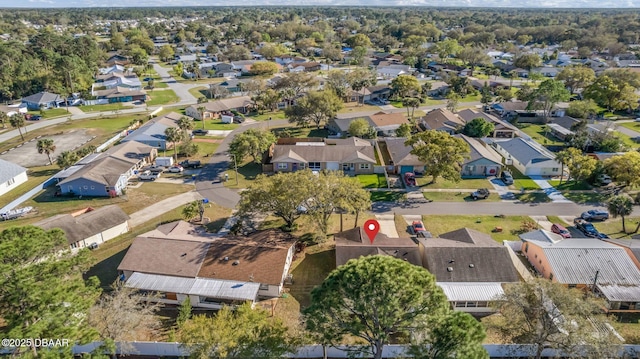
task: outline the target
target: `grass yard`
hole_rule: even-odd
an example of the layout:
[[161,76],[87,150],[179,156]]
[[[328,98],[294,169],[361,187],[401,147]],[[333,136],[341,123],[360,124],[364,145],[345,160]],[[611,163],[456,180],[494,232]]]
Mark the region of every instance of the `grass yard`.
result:
[[138,188],[133,188],[127,189],[127,193],[126,195],[128,200],[120,205],[123,211],[129,214],[133,213],[167,198],[193,190],[194,186],[190,184],[183,184],[167,183],[145,182]]
[[[315,137],[326,138],[329,134],[328,130],[324,129],[317,129],[317,127],[282,127],[270,129],[277,137],[289,137],[304,138]],[[288,136],[283,136],[286,134]]]
[[293,284],[289,286],[289,293],[299,304],[299,309],[304,309],[310,305],[310,293],[313,288],[321,284],[330,272],[336,268],[335,255],[335,249],[330,249],[317,246],[307,247],[304,254],[299,254],[297,259],[292,263],[290,272],[293,276]]
[[545,193],[537,192],[529,192],[531,193],[527,193],[521,194],[519,193],[515,194],[516,199],[521,202],[526,203],[543,203],[550,202],[551,200]]
[[532,179],[527,176],[523,175],[520,171],[513,166],[507,166],[512,175],[514,179],[514,183],[511,187],[520,190],[524,188],[524,190],[535,190],[540,188]]
[[91,105],[81,106],[80,108],[83,112],[87,113],[94,112],[109,111],[113,111],[133,108],[133,106],[129,105],[124,105],[121,103],[109,103],[111,104],[95,105]]
[[591,190],[593,187],[588,183],[584,181],[572,181],[574,180],[568,181],[563,180],[561,185],[559,180],[548,180],[549,184],[555,188],[562,191],[581,190]]
[[612,238],[627,238],[636,233],[630,233],[635,230],[638,225],[640,218],[634,217],[630,218],[626,217],[625,222],[627,235],[622,230],[622,222],[621,218],[610,218],[609,220],[601,222],[594,221],[593,224],[599,231],[604,233],[608,235]]
[[464,179],[458,182],[449,181],[442,178],[437,179],[436,183],[428,184],[432,180],[432,176],[425,176],[423,177],[417,177],[416,179],[418,186],[427,189],[463,189],[492,188],[491,184],[488,180],[484,178]]
[[432,99],[434,98],[429,97],[420,105],[423,106],[429,106],[438,105],[446,103],[446,101],[444,100]]
[[481,98],[481,94],[477,94],[479,95],[469,95],[465,96],[460,99],[460,103],[475,102],[479,102]]
[[127,115],[118,117],[108,116],[97,118],[70,121],[48,128],[56,132],[72,129],[83,129],[85,128],[102,130],[110,134],[118,132],[126,128],[135,120],[144,120],[149,117],[145,115]]
[[516,126],[525,133],[533,138],[537,142],[543,145],[563,146],[565,143],[551,135],[546,129],[545,125],[532,124],[524,123],[520,123]]
[[398,191],[371,191],[370,194],[370,198],[372,202],[397,202],[406,199],[406,193]]
[[637,132],[640,133],[640,122],[634,122],[616,122],[616,126],[621,126]]
[[[475,202],[471,196],[471,192],[423,192],[425,199],[436,202]],[[487,199],[479,200],[477,201],[487,201],[496,202],[501,200],[500,196],[492,192]]]
[[640,314],[636,313],[630,313],[628,314],[618,314],[614,316],[618,319],[615,322],[612,317],[611,324],[616,330],[625,340],[625,344],[640,344]]
[[384,174],[369,174],[367,175],[358,175],[356,176],[363,188],[387,188],[387,182]]
[[[220,119],[219,119],[212,120],[205,120],[205,129],[210,130],[233,130],[239,127],[239,124],[233,123],[222,123]],[[202,128],[202,124],[199,120],[194,122],[194,126],[197,130],[198,129]]]
[[391,105],[397,108],[403,108],[403,106],[402,101],[390,101],[390,105]]
[[[527,216],[507,216],[503,218],[483,215],[474,216],[470,215],[424,215],[423,220],[427,229],[436,237],[442,234],[465,227],[489,234],[498,242],[505,240],[513,240],[514,236],[510,231],[520,229],[523,220],[530,218]],[[502,227],[502,232],[498,233],[492,232],[495,227]]]
[[225,187],[235,189],[246,188],[255,180],[256,176],[262,173],[262,169],[260,164],[249,161],[238,165],[238,183],[236,186],[236,177],[235,170],[233,167],[233,160],[231,159],[230,163],[231,167],[225,173],[229,175],[229,180],[224,183]]
[[204,86],[197,86],[199,87],[195,87],[188,90],[190,94],[197,98],[203,97],[207,98],[208,87]]
[[576,203],[581,204],[598,204],[606,202],[609,198],[609,195],[593,192],[580,192],[562,191],[562,194],[568,199]]
[[203,162],[208,162],[210,157],[215,151],[219,145],[219,143],[205,142],[194,141],[198,147],[198,153],[195,155],[188,158],[194,160],[199,160]]
[[159,90],[153,90],[147,92],[149,100],[146,103],[148,106],[161,105],[173,103],[178,102],[179,98],[173,90],[169,89]]
[[[69,113],[66,108],[67,107],[59,107],[61,108],[57,108],[47,109],[42,112],[42,117],[45,119],[64,116],[69,115]],[[28,113],[36,115],[41,115],[41,111],[28,111]]]
[[557,216],[547,216],[548,221],[549,221],[552,223],[557,223],[563,225],[572,225],[572,223],[568,223]]
[[350,102],[348,103],[344,103],[344,105],[342,109],[338,111],[338,113],[342,113],[363,112],[380,111],[380,107],[378,106],[369,105],[365,104],[364,105],[354,102]]
[[254,112],[253,112],[246,117],[248,117],[257,121],[267,121],[270,117],[273,121],[274,120],[286,119],[284,111],[280,110],[278,110],[274,112],[270,111],[266,111],[261,114]]
[[640,147],[640,143],[635,141],[633,138],[623,133],[616,131],[615,132],[615,136],[619,138],[625,145],[626,146],[631,149],[636,149]]
[[33,167],[29,168],[27,172],[28,176],[28,180],[12,190],[0,196],[0,209],[19,197],[33,188],[42,183],[60,170],[60,168],[56,165],[49,165],[51,166]]

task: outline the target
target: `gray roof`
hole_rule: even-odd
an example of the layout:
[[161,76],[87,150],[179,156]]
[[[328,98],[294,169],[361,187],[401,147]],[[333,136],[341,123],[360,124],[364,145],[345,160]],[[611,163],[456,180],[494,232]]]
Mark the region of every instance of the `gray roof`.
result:
[[352,144],[347,144],[343,142],[338,142],[334,145],[322,143],[299,143],[295,145],[275,145],[272,158],[272,163],[283,162],[287,163],[292,162],[300,163],[317,162],[361,163],[367,163],[376,164],[374,147],[369,144],[360,143],[360,145]]
[[496,130],[508,130],[517,131],[517,128],[509,123],[502,120],[494,116],[481,111],[477,111],[473,109],[465,109],[455,113],[466,122],[470,122],[472,120],[476,118],[482,118],[494,124]]
[[4,183],[10,180],[20,174],[27,171],[27,169],[23,167],[8,161],[0,159],[0,183]]
[[627,248],[640,263],[640,239],[634,238],[632,239],[605,239],[607,242],[623,247]]
[[534,144],[532,140],[527,140],[520,138],[515,138],[505,141],[495,142],[496,145],[501,147],[514,158],[524,165],[532,163],[554,160],[554,156],[550,153],[542,148],[538,145]]
[[388,153],[395,166],[424,166],[423,162],[419,160],[417,156],[410,153],[413,148],[405,145],[406,138],[392,138],[388,137],[384,139]]
[[561,117],[555,117],[550,120],[550,124],[548,125],[554,124],[562,127],[568,130],[571,130],[571,127],[576,124],[580,122],[580,120],[573,118],[569,116],[563,116]]
[[260,285],[259,283],[231,281],[203,278],[189,278],[159,275],[134,272],[127,280],[125,286],[127,287],[151,291],[176,293],[223,299],[244,301],[246,300],[255,301]]
[[164,116],[152,119],[122,139],[121,142],[136,141],[144,143],[146,141],[163,141],[166,139],[165,130],[170,127],[177,127],[177,121],[183,116],[176,113],[171,113]]
[[72,244],[85,239],[122,224],[129,220],[129,216],[117,205],[109,205],[88,211],[82,214],[75,216],[68,214],[59,215],[48,218],[35,224],[37,226],[47,230],[55,228],[59,228],[64,231],[69,244]]
[[587,238],[569,238],[553,244],[538,242],[534,243],[542,248],[552,269],[554,277],[558,282],[568,284],[588,284],[593,283],[596,272],[598,272],[598,284],[640,285],[640,272],[624,249],[620,247],[597,239]]
[[60,186],[77,180],[82,179],[106,186],[115,186],[118,182],[121,176],[131,170],[134,165],[131,162],[116,158],[110,157],[104,157],[84,165],[80,170],[76,171],[57,184]]
[[563,240],[563,237],[558,234],[543,229],[539,229],[522,234],[520,234],[519,237],[522,240],[537,241],[551,243],[555,243]]
[[497,165],[502,165],[502,161],[500,155],[490,148],[485,147],[485,145],[477,139],[466,136],[462,134],[460,134],[453,136],[459,138],[465,141],[469,145],[470,151],[470,157],[465,160],[463,164],[471,163],[480,159],[485,159],[493,162]]
[[376,255],[386,255],[407,261],[415,265],[421,266],[423,265],[418,245],[408,238],[391,238],[379,232],[372,243],[362,230],[362,227],[357,227],[352,229],[334,234],[336,245],[336,265],[338,266],[346,263],[351,259],[359,258],[363,256]]
[[489,235],[467,228],[463,228],[458,230],[442,234],[439,238],[419,239],[424,246],[424,250],[426,262],[425,266],[436,278],[437,282],[498,282],[502,283],[519,281],[519,276],[509,255],[507,248],[494,241]]
[[22,98],[23,103],[24,102],[28,102],[40,104],[46,104],[57,101],[63,101],[63,99],[58,95],[53,93],[45,92],[41,92],[39,93]]

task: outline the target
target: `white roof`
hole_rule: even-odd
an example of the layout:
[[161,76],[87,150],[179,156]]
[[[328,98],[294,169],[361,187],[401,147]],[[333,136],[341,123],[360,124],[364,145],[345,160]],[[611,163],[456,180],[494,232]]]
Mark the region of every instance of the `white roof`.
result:
[[8,181],[22,173],[27,171],[27,169],[14,163],[1,159],[0,160],[0,183],[4,183]]
[[550,243],[555,243],[563,240],[563,237],[558,234],[542,229],[531,231],[518,236],[523,240],[538,241]]
[[597,288],[610,302],[615,301],[637,302],[640,301],[640,285],[614,285],[598,284]]
[[501,283],[491,282],[438,282],[437,284],[442,288],[449,301],[491,301],[502,295],[504,293]]
[[221,280],[204,278],[193,278],[169,276],[134,272],[127,280],[125,286],[138,289],[151,291],[176,293],[202,296],[206,297],[236,300],[249,300],[254,301],[257,297],[257,295],[260,285],[259,283]]

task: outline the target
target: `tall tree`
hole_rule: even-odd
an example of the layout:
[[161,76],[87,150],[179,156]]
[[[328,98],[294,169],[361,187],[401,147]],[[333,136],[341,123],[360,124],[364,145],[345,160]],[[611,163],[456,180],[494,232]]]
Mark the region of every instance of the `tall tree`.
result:
[[466,46],[458,52],[457,57],[462,61],[472,70],[469,76],[473,76],[473,71],[476,66],[485,64],[489,62],[489,57],[482,48],[470,46]]
[[170,45],[164,45],[160,48],[159,53],[159,58],[163,61],[167,61],[171,60],[174,56],[175,53],[173,49]]
[[588,85],[592,83],[595,79],[595,73],[590,67],[582,66],[571,66],[563,69],[555,78],[560,81],[564,81],[565,85],[570,89],[571,95],[577,91],[575,90],[584,89]]
[[295,105],[285,109],[285,114],[291,123],[296,123],[300,126],[307,126],[312,122],[316,125],[318,129],[323,121],[327,121],[335,116],[340,109],[342,108],[343,104],[336,94],[328,90],[322,91],[314,91],[309,93],[301,99]]
[[401,124],[397,130],[396,128],[396,135],[397,137],[406,138],[410,137],[412,133],[412,127],[410,124],[404,123],[405,124]]
[[633,211],[633,200],[629,196],[625,195],[616,195],[607,201],[607,207],[613,218],[621,217],[622,223],[622,230],[626,235],[625,217],[629,216]]
[[599,109],[596,103],[592,99],[573,101],[570,102],[566,112],[568,116],[581,119],[586,119],[590,118],[598,113]]
[[[321,285],[312,290],[311,297],[311,304],[304,312],[308,329],[319,337],[322,342],[334,345],[340,343],[346,335],[355,336],[369,343],[370,352],[366,353],[376,359],[382,358],[382,351],[392,336],[414,334],[412,329],[423,323],[434,323],[448,314],[449,309],[443,292],[435,283],[434,277],[423,268],[390,256],[376,255],[353,259],[331,272]],[[425,331],[430,327],[424,325]]]
[[605,327],[606,319],[602,313],[603,303],[588,292],[578,289],[570,289],[561,284],[541,278],[505,286],[504,294],[494,302],[502,317],[494,325],[510,342],[522,344],[532,344],[536,346],[535,359],[541,359],[544,348],[562,349],[566,354],[576,353],[585,354],[581,349],[586,344],[589,348],[589,358],[599,358],[610,357],[604,353],[612,354],[616,352],[615,344],[619,343],[610,330],[597,330]]
[[637,101],[638,97],[635,93],[634,88],[629,84],[619,81],[614,81],[614,79],[606,74],[603,74],[596,79],[591,85],[587,86],[583,92],[584,98],[592,99],[601,106],[605,107],[610,111],[614,110],[631,109],[635,104],[637,107]]
[[442,177],[447,180],[454,181],[459,181],[462,163],[469,156],[470,152],[469,146],[464,140],[451,136],[445,132],[433,130],[428,130],[414,135],[405,142],[405,145],[412,147],[411,153],[417,156],[419,160],[426,165],[426,174],[432,176],[431,183],[435,183],[438,177]]
[[39,139],[37,143],[37,149],[38,153],[43,154],[43,153],[47,155],[50,164],[53,164],[53,159],[52,161],[51,155],[56,149],[56,147],[53,140],[51,139]]
[[[377,82],[375,73],[369,70],[363,68],[359,68],[353,71],[352,71],[347,74],[347,80],[350,85],[351,89],[357,93],[364,90],[366,88],[373,85]],[[364,105],[364,92],[361,96],[357,96],[362,98],[362,102]]]
[[18,129],[20,135],[22,140],[24,141],[24,137],[21,131],[21,128],[24,127],[25,123],[25,119],[23,115],[19,113],[12,115],[9,120],[11,126]]
[[326,82],[326,87],[336,93],[337,96],[344,100],[347,98],[348,90],[350,86],[348,80],[347,75],[344,71],[340,70],[330,70],[327,75]]
[[540,56],[534,53],[528,53],[522,55],[515,59],[514,66],[524,69],[530,72],[532,68],[537,67],[541,65],[541,60]]
[[411,96],[415,93],[418,93],[422,90],[418,81],[414,76],[408,75],[399,75],[391,81],[391,86],[392,92],[396,98],[400,98],[400,99]]
[[446,63],[450,56],[456,56],[462,48],[456,39],[452,39],[448,38],[435,44],[432,50],[433,51],[438,54],[439,58]]
[[4,112],[0,111],[0,124],[1,124],[3,129],[6,128],[6,122],[7,122],[9,118],[7,114]]
[[534,108],[541,108],[543,111],[545,119],[548,119],[555,105],[560,102],[569,100],[570,95],[569,91],[565,88],[563,83],[559,81],[551,79],[547,79],[541,83],[538,88],[533,91],[533,96],[529,103],[529,107]]
[[192,119],[188,117],[184,116],[178,120],[177,124],[179,129],[180,129],[183,136],[183,141],[186,141],[190,139],[190,132],[194,127],[194,123]]
[[69,167],[73,165],[77,162],[78,162],[80,158],[76,152],[72,151],[65,151],[58,155],[58,156],[56,160],[56,163],[59,167],[64,169]]
[[640,154],[636,151],[631,151],[623,154],[611,157],[607,159],[603,162],[603,167],[607,173],[611,176],[614,181],[629,186],[635,187],[640,185]]
[[[68,242],[63,231],[57,229],[46,231],[33,225],[23,227],[11,227],[0,232],[0,315],[4,320],[5,326],[4,331],[8,336],[16,338],[68,338],[82,342],[90,339],[91,334],[87,326],[86,314],[97,298],[99,291],[96,278],[92,277],[85,283],[81,274],[89,268],[89,258],[86,251],[81,251],[75,255],[70,251]],[[39,348],[34,346],[30,349],[36,357]]]
[[271,76],[278,72],[278,66],[275,62],[265,61],[260,61],[251,65],[250,74],[257,76]]
[[182,134],[179,128],[169,127],[167,128],[166,128],[164,133],[165,135],[165,141],[167,142],[171,142],[173,146],[174,152],[174,160],[177,161],[177,142],[181,141],[182,139]]
[[450,111],[451,112],[455,112],[458,106],[461,99],[461,96],[457,93],[453,91],[452,91],[445,97],[447,98],[446,109]]
[[581,150],[571,147],[557,153],[556,158],[562,165],[566,167],[569,173],[569,177],[573,179],[577,182],[589,177],[597,167],[597,160],[590,156],[583,154]]
[[291,90],[292,94],[292,99],[296,98],[302,95],[302,93],[307,91],[313,88],[318,85],[318,81],[315,76],[311,73],[305,72],[290,72],[284,76],[275,84],[274,89],[279,90]]
[[251,304],[246,303],[239,306],[234,310],[231,306],[224,306],[217,312],[215,316],[197,315],[185,322],[180,329],[179,338],[189,353],[189,357],[194,359],[217,358],[221,359],[244,358],[256,358],[261,359],[278,358],[295,351],[296,339],[287,335],[287,327],[278,319],[269,318],[268,312],[259,308],[252,308]]
[[420,99],[415,97],[406,97],[402,99],[402,104],[407,110],[407,115],[411,123],[415,123],[414,116],[415,111],[420,105]]
[[371,126],[367,120],[363,118],[359,118],[352,121],[349,125],[349,135],[362,138],[373,138],[370,136],[375,136],[375,129]]
[[229,153],[230,153],[236,156],[237,161],[242,162],[247,155],[252,157],[255,163],[260,163],[262,159],[262,156],[276,140],[275,136],[272,132],[259,129],[250,129],[238,134],[234,137],[229,146]]
[[487,136],[493,132],[495,127],[493,123],[489,122],[483,118],[479,117],[481,118],[476,118],[466,123],[462,131],[465,135],[478,138]]

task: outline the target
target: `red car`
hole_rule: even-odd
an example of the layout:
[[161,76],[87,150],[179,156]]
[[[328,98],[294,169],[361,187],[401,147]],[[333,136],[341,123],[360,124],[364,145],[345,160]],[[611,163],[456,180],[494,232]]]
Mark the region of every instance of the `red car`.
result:
[[570,238],[572,237],[570,232],[564,227],[559,224],[553,224],[551,228],[551,231],[554,233],[558,234],[564,238]]
[[408,172],[404,174],[404,179],[407,186],[416,186],[416,183],[415,174],[411,172]]

